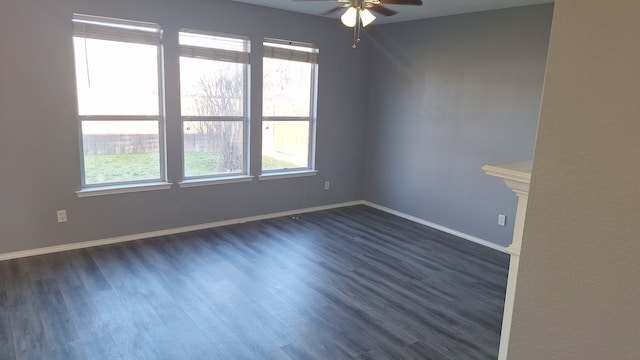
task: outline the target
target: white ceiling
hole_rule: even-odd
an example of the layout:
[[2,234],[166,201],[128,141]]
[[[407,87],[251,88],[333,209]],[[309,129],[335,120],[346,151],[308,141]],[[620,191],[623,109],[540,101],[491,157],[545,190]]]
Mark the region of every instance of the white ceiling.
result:
[[[377,16],[377,20],[373,23],[379,24],[414,20],[442,16],[513,7],[554,2],[552,0],[423,0],[423,6],[393,5],[383,5],[400,13],[392,16]],[[315,1],[273,0],[231,0],[245,3],[302,13],[316,15],[320,14],[336,6],[342,4],[335,1],[327,1],[319,0]],[[338,12],[329,17],[338,18],[342,12]]]

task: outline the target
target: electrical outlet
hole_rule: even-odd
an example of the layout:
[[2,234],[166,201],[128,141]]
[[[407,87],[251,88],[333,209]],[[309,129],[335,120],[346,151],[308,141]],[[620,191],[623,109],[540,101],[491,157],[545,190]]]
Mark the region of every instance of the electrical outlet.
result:
[[502,214],[499,214],[498,219],[498,225],[501,226],[506,226],[506,215]]
[[324,190],[327,191],[330,189],[330,181],[325,181],[324,184]]
[[62,223],[67,222],[67,215],[66,210],[57,210],[56,215],[57,213],[57,217],[58,223]]

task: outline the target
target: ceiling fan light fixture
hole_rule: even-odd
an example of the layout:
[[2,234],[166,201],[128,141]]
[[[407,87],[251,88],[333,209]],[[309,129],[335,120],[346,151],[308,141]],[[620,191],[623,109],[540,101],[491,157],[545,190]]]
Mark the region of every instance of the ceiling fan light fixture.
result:
[[360,17],[362,22],[362,26],[365,27],[375,20],[376,16],[371,12],[367,9],[361,9],[359,12]]
[[355,27],[357,23],[357,18],[358,12],[356,8],[354,7],[349,7],[343,14],[341,17],[341,21],[345,26],[350,27]]

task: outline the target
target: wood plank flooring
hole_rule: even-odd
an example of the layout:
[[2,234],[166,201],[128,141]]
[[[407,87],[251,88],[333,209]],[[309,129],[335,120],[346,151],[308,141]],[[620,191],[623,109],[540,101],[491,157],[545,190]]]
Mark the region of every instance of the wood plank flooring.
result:
[[164,237],[0,262],[0,359],[385,359],[476,360],[497,358],[509,256],[365,206],[354,206]]

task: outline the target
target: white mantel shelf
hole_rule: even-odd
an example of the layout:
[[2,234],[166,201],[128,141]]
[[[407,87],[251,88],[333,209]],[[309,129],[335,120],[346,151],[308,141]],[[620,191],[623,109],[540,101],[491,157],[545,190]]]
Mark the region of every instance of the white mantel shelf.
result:
[[514,226],[514,233],[511,244],[505,249],[508,253],[519,256],[520,254],[522,236],[530,183],[533,160],[516,162],[494,165],[486,165],[482,167],[487,175],[494,176],[502,179],[508,188],[515,192],[518,197],[518,206]]
[[510,163],[495,165],[485,165],[482,168],[487,175],[498,177],[517,195],[518,201],[514,225],[514,232],[511,244],[507,247],[506,251],[511,255],[505,300],[499,355],[498,360],[506,360],[507,356],[514,300],[515,296],[517,277],[521,245],[524,226],[533,161],[527,161]]
[[531,176],[533,161],[529,160],[530,161],[517,162],[495,165],[484,165],[482,168],[487,175],[498,177],[502,179],[508,187],[517,193],[522,192],[528,193]]

